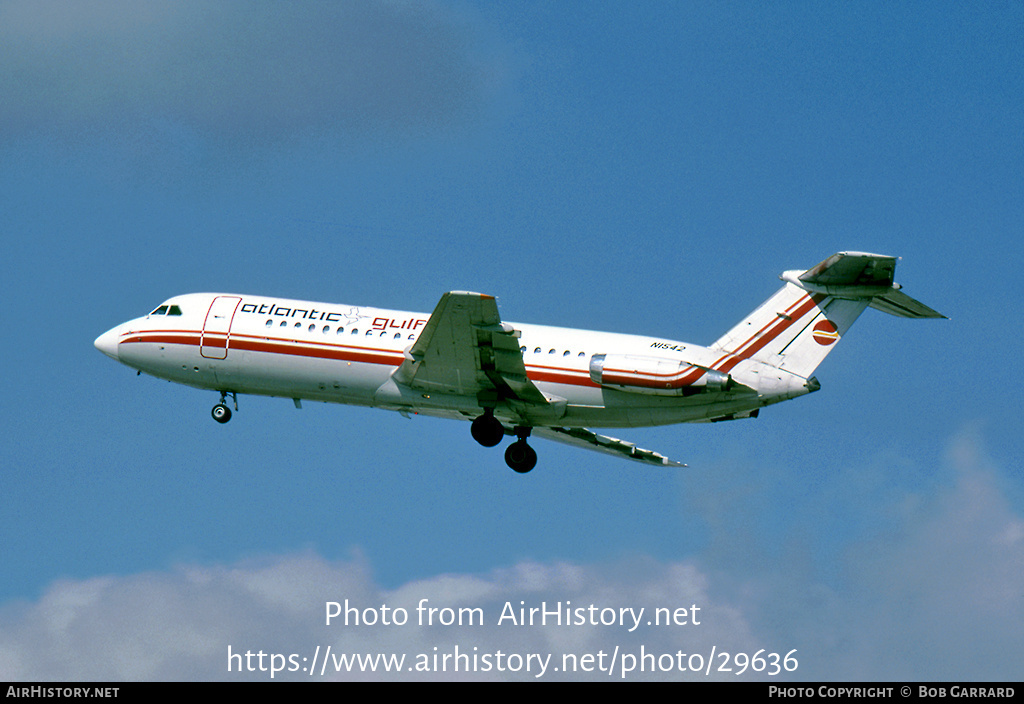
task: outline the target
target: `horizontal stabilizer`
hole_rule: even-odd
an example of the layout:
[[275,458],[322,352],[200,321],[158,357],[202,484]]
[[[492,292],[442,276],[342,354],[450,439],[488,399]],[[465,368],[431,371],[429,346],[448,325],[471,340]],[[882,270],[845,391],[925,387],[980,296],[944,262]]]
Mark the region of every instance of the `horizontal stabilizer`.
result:
[[831,256],[800,275],[799,280],[805,283],[827,286],[880,286],[889,287],[893,286],[896,257],[857,252],[841,252]]
[[535,427],[532,432],[533,435],[579,447],[599,451],[608,454],[658,466],[685,467],[688,465],[670,459],[656,452],[637,447],[631,443],[614,438],[597,434],[584,428],[544,427]]
[[879,296],[873,297],[870,306],[876,309],[899,317],[914,318],[946,318],[946,317],[917,300],[896,289],[892,289],[891,291]]
[[903,293],[899,284],[894,283],[894,274],[897,261],[896,257],[860,252],[840,252],[829,257],[805,272],[793,271],[785,272],[780,278],[808,291],[850,300],[868,300],[871,307],[896,316],[910,318],[943,318],[947,317]]

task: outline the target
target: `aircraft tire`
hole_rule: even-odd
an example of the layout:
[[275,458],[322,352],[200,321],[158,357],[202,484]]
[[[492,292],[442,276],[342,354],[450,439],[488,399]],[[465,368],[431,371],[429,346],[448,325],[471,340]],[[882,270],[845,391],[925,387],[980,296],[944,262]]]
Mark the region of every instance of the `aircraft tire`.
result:
[[509,467],[518,473],[527,473],[535,467],[537,462],[537,455],[534,449],[524,440],[519,440],[510,444],[506,450],[505,455],[505,460]]
[[230,408],[224,404],[218,404],[213,407],[211,414],[213,419],[222,424],[227,423],[231,418],[232,414]]
[[474,439],[483,446],[488,447],[493,447],[501,443],[504,436],[504,429],[500,422],[491,414],[485,414],[478,417],[472,422],[471,433]]

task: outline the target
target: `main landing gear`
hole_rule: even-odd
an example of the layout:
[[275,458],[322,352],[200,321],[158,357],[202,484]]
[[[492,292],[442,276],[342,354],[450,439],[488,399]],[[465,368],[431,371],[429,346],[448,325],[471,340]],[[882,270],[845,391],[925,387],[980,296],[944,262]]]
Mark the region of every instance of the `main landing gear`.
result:
[[493,409],[487,409],[484,414],[478,417],[472,422],[471,433],[474,439],[480,444],[486,447],[493,447],[499,444],[503,439],[505,432],[503,425],[495,417],[493,413]]
[[222,391],[219,403],[215,405],[211,411],[213,419],[222,424],[226,423],[232,418],[232,411],[226,404],[226,396],[230,394],[234,402],[235,411],[239,410],[238,409],[236,392],[226,392]]
[[[532,429],[528,426],[515,426],[514,431],[518,439],[507,447],[505,454],[505,460],[509,467],[519,473],[526,473],[532,470],[538,461],[536,453],[526,440]],[[471,431],[472,435],[477,442],[486,447],[494,447],[501,442],[505,434],[505,429],[501,422],[496,419],[493,413],[493,409],[486,409],[483,415],[476,418],[472,423]]]
[[530,427],[517,427],[516,432],[519,439],[508,446],[505,453],[505,460],[508,466],[518,473],[526,473],[532,470],[535,466],[537,462],[537,455],[534,449],[527,443],[526,439],[530,432]]

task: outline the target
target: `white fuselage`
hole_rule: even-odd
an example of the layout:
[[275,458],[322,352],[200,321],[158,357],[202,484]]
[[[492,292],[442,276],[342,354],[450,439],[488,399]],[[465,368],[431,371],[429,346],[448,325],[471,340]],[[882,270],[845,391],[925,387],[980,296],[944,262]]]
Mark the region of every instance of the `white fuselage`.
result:
[[[123,323],[98,338],[95,345],[110,357],[147,374],[200,388],[240,394],[252,394],[377,407],[392,410],[471,420],[482,412],[480,401],[472,396],[411,391],[391,378],[430,319],[429,314],[245,295],[202,293],[176,296],[149,315]],[[808,393],[807,380],[750,359],[729,358],[720,350],[659,338],[515,323],[509,323],[517,332],[528,379],[545,395],[560,402],[532,408],[521,404],[493,410],[498,417],[524,425],[622,427],[647,426],[738,417],[759,407]],[[591,372],[594,355],[654,357],[726,372],[748,393],[724,393],[711,389],[698,389],[684,395],[635,392],[596,383]]]
[[232,416],[225,397],[252,394],[358,405],[471,421],[471,437],[484,447],[496,447],[507,435],[518,438],[505,449],[505,462],[519,474],[531,471],[538,457],[526,440],[532,435],[656,466],[686,466],[678,461],[584,427],[617,428],[754,418],[759,408],[819,390],[814,371],[867,306],[907,319],[945,317],[904,293],[893,280],[896,258],[863,252],[838,252],[808,270],[783,272],[783,286],[708,347],[661,338],[503,322],[494,296],[466,291],[445,291],[431,314],[234,294],[200,293],[173,297],[146,316],[121,324],[97,338],[94,345],[109,357],[154,376],[221,393],[221,400],[210,411],[215,421],[226,424]]

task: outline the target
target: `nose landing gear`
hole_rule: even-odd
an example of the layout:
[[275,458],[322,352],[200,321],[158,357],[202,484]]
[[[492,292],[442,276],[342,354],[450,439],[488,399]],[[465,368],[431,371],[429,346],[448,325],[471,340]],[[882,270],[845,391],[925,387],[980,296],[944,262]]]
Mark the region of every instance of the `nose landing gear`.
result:
[[235,392],[228,392],[222,391],[221,394],[220,402],[213,407],[211,414],[214,420],[222,424],[226,423],[232,418],[232,411],[226,404],[226,396],[230,394],[234,402],[235,411],[238,411],[237,396]]

